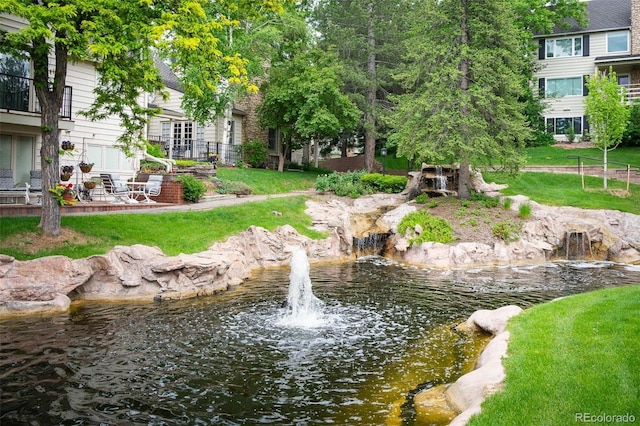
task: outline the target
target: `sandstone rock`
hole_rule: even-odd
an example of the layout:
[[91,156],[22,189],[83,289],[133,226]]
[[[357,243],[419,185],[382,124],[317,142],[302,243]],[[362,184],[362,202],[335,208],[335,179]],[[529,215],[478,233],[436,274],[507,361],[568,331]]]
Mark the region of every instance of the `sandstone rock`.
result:
[[430,389],[418,393],[413,399],[416,412],[416,420],[418,424],[443,424],[451,422],[458,414],[449,404],[446,395],[447,385],[439,385]]
[[476,311],[467,319],[466,324],[469,327],[474,328],[474,327],[490,334],[497,335],[505,331],[508,320],[512,317],[519,314],[523,309],[514,305],[509,305],[493,310],[480,310]]

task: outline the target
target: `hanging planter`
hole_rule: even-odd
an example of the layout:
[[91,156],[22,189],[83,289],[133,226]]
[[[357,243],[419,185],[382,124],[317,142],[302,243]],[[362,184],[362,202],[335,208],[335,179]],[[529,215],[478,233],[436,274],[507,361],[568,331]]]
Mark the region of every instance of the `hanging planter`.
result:
[[96,183],[92,181],[85,181],[84,183],[83,181],[83,186],[88,190],[94,189],[96,185]]
[[74,149],[74,144],[69,141],[62,141],[61,146],[62,149],[66,151],[69,151]]
[[72,174],[74,170],[74,166],[66,165],[61,167],[61,173],[68,174]]
[[60,175],[60,179],[63,181],[69,181],[72,175],[71,173],[63,173]]
[[87,163],[83,161],[78,164],[78,165],[82,173],[88,173],[91,171],[94,164],[95,163]]

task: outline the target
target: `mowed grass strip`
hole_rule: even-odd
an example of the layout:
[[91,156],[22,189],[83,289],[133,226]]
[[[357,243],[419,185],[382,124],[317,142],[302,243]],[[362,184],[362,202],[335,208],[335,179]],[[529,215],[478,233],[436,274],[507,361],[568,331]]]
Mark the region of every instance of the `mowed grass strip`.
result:
[[499,191],[505,195],[525,195],[534,201],[541,204],[557,206],[570,206],[587,209],[605,209],[618,210],[629,213],[640,214],[640,184],[630,184],[629,193],[626,193],[626,182],[608,179],[608,190],[603,190],[603,178],[585,176],[585,189],[582,189],[581,178],[578,174],[569,174],[538,172],[523,172],[516,175],[500,172],[482,172],[485,182],[492,182],[509,185],[506,189]]
[[[566,165],[577,166],[578,160],[570,157],[581,156],[584,165],[602,165],[603,151],[597,148],[584,148],[568,149],[558,146],[545,146],[543,147],[532,147],[525,150],[527,158],[527,165],[552,165],[559,166]],[[626,163],[636,168],[640,167],[640,147],[620,147],[608,151],[607,155],[610,168],[623,168]]]
[[511,320],[508,327],[511,334],[507,357],[503,361],[506,372],[505,388],[483,402],[481,414],[473,418],[469,425],[547,425],[552,426],[584,423],[591,416],[605,416],[599,424],[621,424],[622,415],[640,421],[640,284],[601,290],[569,297],[530,308]]
[[[0,217],[0,252],[22,260],[54,255],[63,255],[72,258],[82,258],[97,254],[104,254],[116,245],[128,246],[139,244],[158,247],[167,255],[187,254],[204,251],[212,244],[247,230],[252,225],[259,226],[271,231],[282,225],[289,224],[302,234],[312,238],[324,238],[321,233],[311,230],[311,218],[304,213],[308,196],[292,196],[294,197],[274,198],[259,202],[250,202],[233,206],[220,207],[205,211],[74,216],[62,216],[62,226],[82,234],[87,240],[80,243],[76,241],[67,241],[47,250],[34,253],[13,248],[13,239],[32,235],[28,238],[39,238],[35,233],[40,217]],[[275,216],[274,211],[283,213]]]

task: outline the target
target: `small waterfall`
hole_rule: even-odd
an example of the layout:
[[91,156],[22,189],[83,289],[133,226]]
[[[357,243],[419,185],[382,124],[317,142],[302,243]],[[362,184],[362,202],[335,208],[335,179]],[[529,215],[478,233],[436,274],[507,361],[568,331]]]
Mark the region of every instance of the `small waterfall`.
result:
[[565,258],[568,260],[585,260],[588,254],[592,258],[591,247],[591,243],[587,232],[574,230],[572,231],[567,231],[565,237]]
[[358,257],[376,255],[381,255],[384,249],[387,240],[390,234],[388,233],[371,233],[365,237],[354,237],[353,240],[354,254]]
[[286,311],[286,316],[282,319],[281,324],[299,327],[314,327],[323,324],[323,309],[324,303],[313,294],[311,280],[309,275],[310,267],[307,255],[305,251],[301,249],[295,251],[292,256],[290,264],[291,269],[288,295],[285,303]]
[[442,166],[436,166],[435,171],[436,171],[435,184],[435,189],[439,191],[446,191],[447,189],[447,182],[448,184],[447,177],[443,175],[443,170]]

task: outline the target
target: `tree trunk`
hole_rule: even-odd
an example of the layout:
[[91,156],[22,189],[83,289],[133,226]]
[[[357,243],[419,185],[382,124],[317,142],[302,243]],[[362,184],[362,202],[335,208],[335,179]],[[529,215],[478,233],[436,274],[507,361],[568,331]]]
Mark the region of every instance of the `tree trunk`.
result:
[[607,152],[608,154],[608,148],[605,144],[603,151],[603,186],[605,190],[606,190],[608,186],[607,177],[608,179],[607,173],[608,175],[608,166],[607,162],[608,162],[607,156],[608,158]]
[[375,152],[376,144],[375,114],[377,103],[377,98],[376,94],[377,88],[376,55],[376,44],[374,26],[374,2],[368,3],[368,31],[367,35],[368,53],[367,73],[369,80],[369,85],[366,96],[367,104],[364,120],[365,146],[365,169],[369,172],[374,171]]
[[[66,81],[68,58],[67,46],[62,43],[55,43],[55,69],[54,80],[50,83],[48,74],[49,66],[49,51],[48,46],[43,40],[41,44],[36,42],[32,48],[31,56],[34,63],[34,84],[36,93],[41,109],[41,121],[42,143],[40,152],[42,175],[42,204],[40,226],[44,236],[59,236],[61,229],[61,207],[48,190],[56,185],[59,181],[59,113],[61,109]],[[60,33],[60,38],[64,40],[64,35]]]
[[[461,59],[460,65],[461,75],[460,87],[462,92],[462,109],[461,107],[462,123],[461,134],[463,139],[468,143],[472,142],[466,122],[469,115],[468,95],[469,83],[469,58],[464,54]],[[462,199],[466,199],[470,198],[469,188],[471,183],[470,178],[470,167],[467,150],[462,147],[460,155],[459,183],[458,186],[458,197]],[[468,36],[467,18],[468,14],[467,4],[467,0],[462,0],[461,31],[461,38],[460,42],[463,47],[468,45],[469,41]]]

